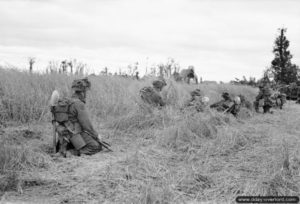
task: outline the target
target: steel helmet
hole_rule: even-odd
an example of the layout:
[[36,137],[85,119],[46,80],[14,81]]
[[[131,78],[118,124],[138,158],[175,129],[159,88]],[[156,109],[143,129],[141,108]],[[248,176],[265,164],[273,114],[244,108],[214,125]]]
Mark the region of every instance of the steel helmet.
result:
[[201,90],[200,89],[196,89],[190,93],[192,97],[193,96],[201,96]]
[[72,83],[72,84],[71,88],[76,91],[85,91],[90,89],[91,87],[91,82],[86,78],[82,78],[84,79],[75,79]]

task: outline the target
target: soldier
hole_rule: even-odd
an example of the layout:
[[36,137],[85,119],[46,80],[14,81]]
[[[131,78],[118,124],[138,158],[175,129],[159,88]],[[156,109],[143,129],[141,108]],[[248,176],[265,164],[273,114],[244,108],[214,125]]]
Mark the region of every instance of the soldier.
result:
[[271,98],[271,90],[268,85],[264,85],[260,84],[259,87],[259,94],[257,96],[255,102],[254,100],[254,105],[256,112],[259,112],[259,101],[262,100],[263,102],[263,107],[264,113],[271,113],[271,111],[270,110],[273,105]]
[[156,80],[152,82],[153,87],[145,87],[140,90],[140,96],[141,98],[144,102],[154,106],[160,108],[166,105],[162,98],[160,93],[165,86],[167,85],[165,81],[166,80],[160,79],[158,80]]
[[286,94],[282,93],[281,93],[278,91],[276,91],[272,96],[271,94],[271,98],[273,101],[273,106],[275,107],[279,107],[281,110],[283,107],[283,106],[286,102]]
[[78,156],[83,154],[87,155],[91,155],[101,151],[102,150],[101,139],[97,132],[94,128],[89,118],[87,111],[85,107],[87,90],[90,90],[91,84],[86,77],[83,79],[73,80],[72,86],[73,94],[71,98],[64,98],[59,100],[56,106],[52,107],[52,111],[56,125],[56,130],[58,134],[59,138],[59,150],[58,155],[66,156],[67,151],[67,146],[75,151],[72,152]]
[[238,98],[237,98],[234,100],[231,99],[228,92],[225,92],[222,94],[223,100],[220,101],[216,103],[211,105],[210,108],[216,108],[216,110],[225,113],[230,113],[234,115],[235,116],[237,116],[239,109],[237,105],[238,105],[240,99]]
[[185,103],[184,108],[189,108],[196,109],[197,112],[203,112],[208,103],[209,99],[208,97],[203,97],[200,89],[196,89],[190,93],[191,97],[192,98]]
[[249,109],[251,112],[253,110],[253,106],[251,102],[247,100],[245,96],[241,94],[237,96],[241,97],[240,98],[241,102],[241,107],[243,107]]

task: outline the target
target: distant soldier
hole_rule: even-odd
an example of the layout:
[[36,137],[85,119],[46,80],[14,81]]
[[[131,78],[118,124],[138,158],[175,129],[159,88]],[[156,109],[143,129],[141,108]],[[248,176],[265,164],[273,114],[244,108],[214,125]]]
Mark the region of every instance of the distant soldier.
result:
[[259,94],[257,96],[255,102],[254,100],[254,105],[256,112],[259,112],[259,107],[262,106],[264,111],[264,113],[268,113],[272,112],[270,111],[271,107],[272,109],[273,103],[271,99],[271,90],[268,85],[261,85],[263,84],[259,85]]
[[59,138],[58,147],[58,155],[67,156],[67,149],[73,149],[73,154],[78,155],[91,155],[96,153],[102,150],[101,138],[96,131],[93,126],[89,118],[87,111],[85,107],[86,99],[86,92],[90,89],[91,85],[87,78],[83,78],[85,79],[73,80],[72,86],[73,94],[71,98],[67,98],[59,99],[56,104],[52,106],[51,111],[53,113],[55,125],[55,129],[58,134]]
[[165,86],[167,85],[164,79],[159,79],[152,82],[153,87],[145,87],[140,90],[140,96],[143,101],[155,107],[161,108],[161,107],[165,106],[165,103],[162,98],[160,93]]
[[300,104],[300,86],[297,90],[297,96],[296,103],[299,104]]
[[135,75],[135,79],[139,80],[140,79],[138,70]]
[[247,99],[244,95],[240,94],[241,95],[237,95],[240,97],[241,103],[241,107],[243,107],[247,109],[252,111],[253,110],[253,106],[251,102],[247,100]]
[[220,101],[216,103],[211,105],[210,108],[215,108],[217,111],[225,113],[230,113],[234,115],[234,116],[238,116],[237,115],[239,111],[239,105],[240,101],[239,97],[237,97],[233,100],[230,96],[228,92],[225,92],[222,94],[223,100]]
[[286,102],[286,94],[282,93],[281,93],[278,91],[275,92],[275,93],[271,95],[271,99],[273,102],[273,106],[275,107],[279,107],[281,110],[283,107],[283,106]]
[[196,89],[190,93],[191,97],[185,104],[183,108],[194,109],[198,112],[203,112],[206,107],[207,107],[209,100],[209,98],[207,97],[203,97],[200,89]]

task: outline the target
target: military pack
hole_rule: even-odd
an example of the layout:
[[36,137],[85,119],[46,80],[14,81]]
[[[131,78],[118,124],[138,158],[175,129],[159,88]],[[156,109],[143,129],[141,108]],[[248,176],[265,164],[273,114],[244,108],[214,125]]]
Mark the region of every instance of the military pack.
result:
[[77,149],[78,149],[82,148],[85,144],[80,136],[82,129],[76,117],[72,116],[70,112],[70,108],[73,103],[74,103],[76,99],[74,99],[65,97],[57,100],[57,102],[51,107],[51,111],[53,115],[55,123],[57,121],[56,130],[60,137],[62,137],[66,140],[71,142],[75,147]]

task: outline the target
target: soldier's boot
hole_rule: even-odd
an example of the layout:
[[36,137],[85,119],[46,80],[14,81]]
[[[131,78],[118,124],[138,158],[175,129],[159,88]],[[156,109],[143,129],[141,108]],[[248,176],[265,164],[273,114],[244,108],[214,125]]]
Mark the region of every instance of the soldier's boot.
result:
[[263,107],[264,113],[274,113],[270,110],[271,108],[271,106],[267,105]]
[[68,142],[63,139],[64,138],[59,138],[58,144],[57,147],[58,145],[57,154],[56,152],[55,157],[60,157],[58,156],[66,157],[67,149]]

